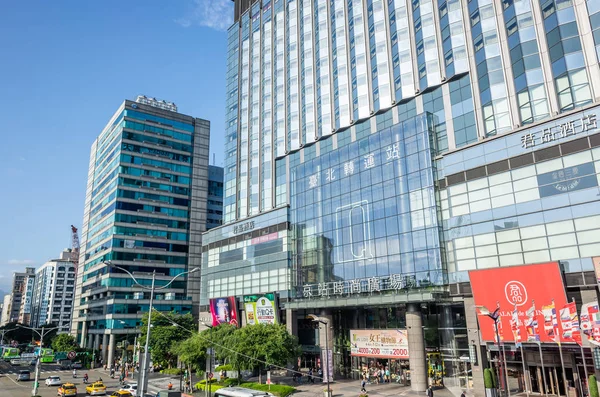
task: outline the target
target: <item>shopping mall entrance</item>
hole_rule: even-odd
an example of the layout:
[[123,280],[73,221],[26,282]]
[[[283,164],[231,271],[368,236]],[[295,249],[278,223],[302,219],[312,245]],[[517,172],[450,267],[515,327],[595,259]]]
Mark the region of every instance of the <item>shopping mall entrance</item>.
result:
[[563,346],[564,377],[560,354],[557,346],[543,346],[542,351],[543,362],[540,358],[540,353],[537,345],[523,345],[524,361],[520,349],[516,349],[514,345],[506,344],[505,348],[506,362],[506,368],[504,368],[502,352],[491,351],[492,362],[501,386],[507,384],[511,394],[524,393],[528,392],[533,394],[566,396],[575,393],[580,396],[588,395],[584,363],[588,364],[587,370],[589,375],[594,373],[592,357],[590,352],[586,357],[581,357],[581,349],[575,346]]

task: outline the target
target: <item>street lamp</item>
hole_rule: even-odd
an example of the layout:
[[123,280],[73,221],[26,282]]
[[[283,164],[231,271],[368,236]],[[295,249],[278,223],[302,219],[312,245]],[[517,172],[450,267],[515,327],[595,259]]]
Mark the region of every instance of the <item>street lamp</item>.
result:
[[[500,314],[500,306],[498,301],[497,303],[497,307],[492,313],[487,307],[478,305],[476,308],[480,314],[486,316],[490,318],[494,321],[494,326],[497,344],[498,344],[499,352],[500,354],[500,346],[501,348],[500,340],[498,322],[501,321]],[[501,381],[501,385],[504,389],[506,393],[509,393],[507,386],[508,376],[508,372],[506,366],[506,358],[505,354],[504,345],[502,345],[502,361],[500,355],[498,355],[499,371],[499,377]],[[503,376],[502,371],[502,367],[504,367],[505,373],[505,377]]]
[[325,371],[321,371],[326,378],[327,388],[327,397],[331,397],[330,380],[331,375],[329,370],[330,366],[329,346],[328,344],[329,322],[313,314],[309,314],[306,318],[316,323],[324,324],[325,332]]
[[16,326],[20,328],[28,329],[36,333],[40,338],[40,351],[36,358],[36,368],[34,385],[33,392],[33,396],[37,395],[39,377],[40,367],[40,357],[42,353],[43,343],[43,339],[45,335],[54,330],[64,328],[63,326],[56,327],[48,329],[45,329],[45,327],[41,327],[41,333],[35,328],[28,327],[23,325],[17,324]]
[[14,329],[10,329],[6,330],[6,329],[1,330],[2,334],[1,338],[0,339],[0,344],[4,345],[4,338],[5,334],[11,331],[16,330],[16,328]]
[[147,384],[148,380],[147,377],[149,356],[148,352],[149,348],[149,343],[151,332],[151,315],[153,308],[154,290],[162,290],[167,288],[174,282],[176,278],[199,271],[201,269],[197,267],[189,271],[181,273],[175,276],[166,284],[160,287],[155,287],[156,270],[153,270],[152,275],[152,283],[150,288],[139,283],[135,276],[130,272],[122,267],[113,264],[109,261],[105,261],[104,264],[109,267],[118,269],[127,273],[138,287],[150,291],[147,332],[144,351],[144,358],[143,367],[140,372],[142,377],[141,386],[138,390],[138,395],[143,397],[147,390]]
[[208,356],[206,361],[205,380],[205,397],[210,397],[210,385],[208,375],[212,370],[213,359],[212,334],[213,326],[201,321],[200,323],[209,329],[210,329],[209,333],[211,334],[211,338],[209,340],[210,344],[210,348],[208,350]]

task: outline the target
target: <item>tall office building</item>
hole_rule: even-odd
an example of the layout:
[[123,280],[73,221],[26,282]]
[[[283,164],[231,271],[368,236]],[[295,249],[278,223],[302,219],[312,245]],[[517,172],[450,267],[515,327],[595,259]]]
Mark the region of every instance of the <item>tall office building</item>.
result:
[[[175,276],[200,266],[201,244],[201,233],[206,230],[210,122],[179,113],[175,104],[140,96],[136,101],[124,100],[92,146],[89,169],[83,226],[81,230],[81,252],[77,277],[72,331],[82,346],[102,348],[103,362],[113,362],[116,344],[126,339],[131,343],[141,324],[142,315],[149,310],[150,291],[136,286],[128,274],[103,264],[108,261],[133,273],[140,285],[151,286],[152,272],[156,272],[156,287],[164,286]],[[189,277],[178,278],[168,288],[157,291],[154,297],[154,309],[161,311],[174,311],[178,313],[198,313],[199,277],[197,273]]]
[[[228,297],[242,308],[241,323],[248,321],[245,304],[256,296],[275,296],[277,318],[301,339],[303,367],[332,363],[336,378],[387,367],[393,378],[404,379],[409,369],[413,389],[423,391],[428,383],[445,385],[458,394],[463,387],[483,396],[483,368],[504,361],[493,346],[493,320],[474,311],[477,304],[493,311],[499,301],[508,363],[500,366],[521,391],[566,394],[564,378],[576,384],[595,369],[585,335],[585,357],[572,348],[565,359],[566,375],[557,364],[541,366],[537,345],[526,344],[522,350],[514,348],[519,340],[541,341],[545,362],[560,363],[558,346],[546,337],[540,310],[560,309],[573,299],[579,312],[598,299],[594,263],[600,264],[599,227],[600,117],[600,1],[588,0],[235,0],[235,22],[228,31],[227,112],[224,225],[204,234],[201,300],[202,316],[210,319],[211,299]],[[326,339],[305,317],[314,313],[329,323]],[[510,318],[514,310],[519,321],[512,336]]]
[[224,191],[223,186],[224,168],[211,165],[209,166],[208,185],[207,221],[206,230],[219,226],[223,224],[223,199]]
[[3,298],[2,309],[2,313],[0,317],[0,327],[3,327],[9,323],[10,315],[10,310],[12,297],[11,294],[6,294]]
[[32,300],[34,291],[36,275],[34,274],[27,274],[23,280],[22,289],[22,297],[19,309],[18,322],[22,324],[29,325],[31,324],[32,304]]
[[32,327],[40,327],[47,324],[52,324],[61,328],[62,332],[70,330],[73,310],[73,303],[75,291],[75,276],[76,270],[71,255],[71,249],[65,249],[61,253],[58,259],[51,259],[37,269],[35,275],[35,283],[33,289],[31,304],[31,319],[30,323]]
[[22,311],[22,305],[26,306],[27,298],[26,292],[27,292],[29,276],[34,276],[35,272],[35,268],[31,267],[26,267],[24,272],[14,272],[13,277],[10,298],[4,298],[4,310],[6,314],[3,318],[3,324],[14,322],[17,322],[24,319],[23,316],[25,309],[24,307]]

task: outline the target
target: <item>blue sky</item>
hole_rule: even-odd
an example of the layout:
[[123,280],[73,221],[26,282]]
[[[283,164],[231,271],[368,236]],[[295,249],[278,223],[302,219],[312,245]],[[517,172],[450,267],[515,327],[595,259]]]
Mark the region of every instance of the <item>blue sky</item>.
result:
[[81,226],[90,148],[95,138],[124,99],[133,99],[140,94],[176,102],[180,112],[211,120],[211,154],[216,153],[216,165],[222,165],[225,100],[226,30],[232,21],[233,9],[231,0],[112,0],[94,1],[66,0],[56,1],[37,0],[33,1],[4,1],[0,18],[0,290],[7,290],[13,272],[28,266],[39,266],[70,245],[70,224]]

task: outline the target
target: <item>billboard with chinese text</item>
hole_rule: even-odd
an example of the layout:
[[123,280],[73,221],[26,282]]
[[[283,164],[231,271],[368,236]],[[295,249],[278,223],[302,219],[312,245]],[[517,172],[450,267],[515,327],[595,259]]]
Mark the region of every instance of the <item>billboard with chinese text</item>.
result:
[[[551,326],[545,326],[549,319],[544,316],[552,310],[556,313],[567,304],[561,271],[557,262],[476,270],[468,272],[476,306],[483,306],[492,312],[500,305],[499,330],[501,341],[515,341],[515,336],[523,335],[522,342],[527,342],[528,327],[532,327],[537,340],[544,342],[554,342],[554,331]],[[496,338],[493,320],[480,311],[478,318],[483,341],[495,342]],[[514,324],[518,324],[519,332],[511,332]],[[558,334],[563,335],[559,325]],[[517,317],[513,317],[516,306]],[[568,342],[572,341],[561,338],[562,341]],[[547,316],[552,323],[551,314]]]
[[407,331],[398,329],[382,329],[378,330],[350,330],[351,355],[359,357],[387,358],[398,359],[408,359],[409,355]]
[[274,324],[278,323],[277,308],[275,300],[275,293],[269,293],[261,295],[245,295],[243,296],[246,325],[263,324]]

